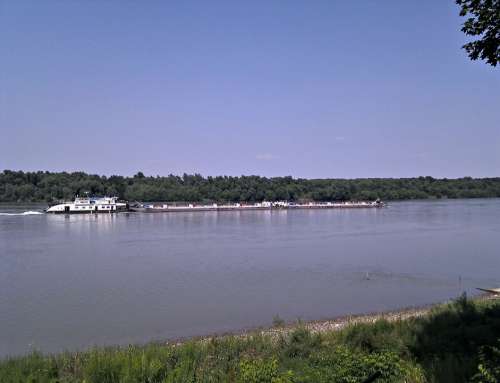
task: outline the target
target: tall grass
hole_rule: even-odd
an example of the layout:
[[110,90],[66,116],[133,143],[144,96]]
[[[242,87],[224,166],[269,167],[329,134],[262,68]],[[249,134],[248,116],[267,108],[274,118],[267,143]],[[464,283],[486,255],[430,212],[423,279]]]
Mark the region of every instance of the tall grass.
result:
[[238,382],[242,383],[341,382],[362,382],[375,374],[381,376],[375,382],[468,382],[479,372],[478,365],[495,366],[488,359],[489,351],[500,337],[500,304],[492,302],[473,303],[464,298],[452,304],[442,306],[425,317],[393,322],[380,320],[372,324],[355,324],[341,331],[313,334],[300,326],[291,333],[277,338],[257,334],[245,337],[228,337],[199,341],[192,341],[179,345],[150,344],[143,346],[117,347],[93,349],[83,352],[45,355],[35,352],[29,355],[0,361],[0,383],[18,382],[57,383],[76,382],[86,383],[131,382]]

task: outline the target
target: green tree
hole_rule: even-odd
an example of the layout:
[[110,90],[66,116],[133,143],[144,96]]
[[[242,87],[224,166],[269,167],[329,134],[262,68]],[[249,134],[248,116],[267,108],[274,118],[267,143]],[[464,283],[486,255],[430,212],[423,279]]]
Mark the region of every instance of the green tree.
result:
[[500,0],[456,0],[456,3],[461,7],[460,16],[464,17],[468,17],[464,23],[461,30],[468,36],[477,36],[477,39],[468,43],[463,46],[472,60],[482,59],[492,66],[496,66],[500,58]]

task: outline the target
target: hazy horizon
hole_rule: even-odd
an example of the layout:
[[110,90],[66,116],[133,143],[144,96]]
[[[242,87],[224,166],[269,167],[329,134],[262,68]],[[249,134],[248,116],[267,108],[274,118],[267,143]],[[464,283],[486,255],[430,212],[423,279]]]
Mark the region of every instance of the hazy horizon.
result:
[[472,62],[460,47],[468,40],[460,30],[463,20],[454,1],[386,2],[286,2],[235,3],[230,1],[169,3],[21,1],[4,1],[0,5],[0,169],[31,171],[82,171],[93,174],[130,176],[140,171],[149,176],[175,174],[289,176],[296,178],[394,178],[428,176],[438,178],[491,177],[500,176],[500,80],[498,69],[479,61]]
[[199,173],[176,173],[154,174],[149,174],[140,170],[139,170],[133,174],[103,173],[98,173],[86,172],[82,170],[67,171],[67,170],[56,171],[44,170],[34,170],[12,169],[0,169],[0,172],[11,171],[17,172],[21,171],[26,173],[29,172],[38,172],[61,173],[65,172],[69,174],[82,172],[88,175],[101,177],[104,176],[108,178],[113,176],[134,177],[137,173],[142,172],[145,177],[164,177],[175,176],[182,177],[184,174],[189,175],[199,175],[205,178],[210,177],[254,177],[277,178],[282,178],[291,177],[294,179],[303,179],[307,180],[322,179],[356,180],[357,179],[396,179],[430,177],[437,180],[447,179],[452,180],[462,179],[466,178],[481,179],[500,178],[500,176],[496,176],[474,177],[465,175],[457,177],[435,177],[428,175],[420,175],[409,177],[311,177],[297,177],[290,175],[265,176],[257,174],[240,174],[236,175],[224,174],[209,174],[207,175]]

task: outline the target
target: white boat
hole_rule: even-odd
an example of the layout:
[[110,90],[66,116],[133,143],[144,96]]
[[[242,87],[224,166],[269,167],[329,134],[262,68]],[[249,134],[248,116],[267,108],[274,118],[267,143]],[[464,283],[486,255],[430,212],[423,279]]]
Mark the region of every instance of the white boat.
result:
[[63,214],[78,214],[109,213],[113,213],[128,210],[128,203],[118,202],[118,197],[79,197],[77,196],[73,202],[66,202],[51,206],[46,211],[46,213]]

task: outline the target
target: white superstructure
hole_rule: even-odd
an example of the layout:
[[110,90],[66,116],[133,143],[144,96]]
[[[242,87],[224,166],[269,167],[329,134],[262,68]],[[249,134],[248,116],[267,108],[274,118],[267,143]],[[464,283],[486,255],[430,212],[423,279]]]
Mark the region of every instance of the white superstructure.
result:
[[70,214],[81,213],[113,213],[119,211],[127,210],[127,203],[117,202],[117,197],[100,197],[96,198],[90,197],[76,197],[73,202],[66,202],[49,207],[46,211],[48,213]]

